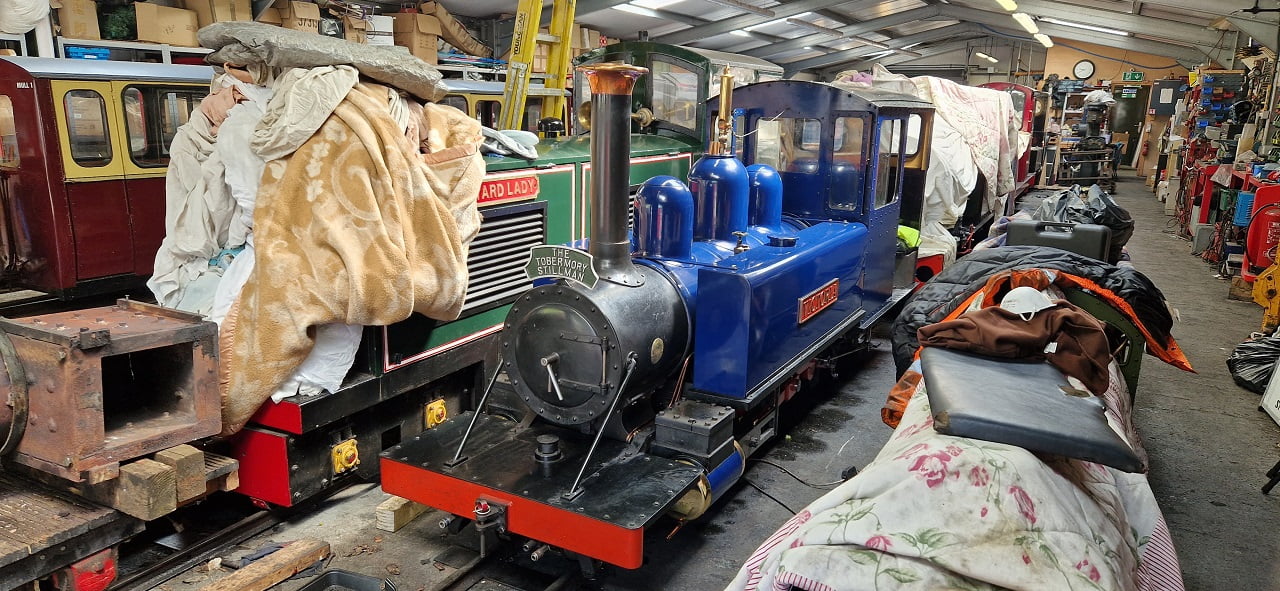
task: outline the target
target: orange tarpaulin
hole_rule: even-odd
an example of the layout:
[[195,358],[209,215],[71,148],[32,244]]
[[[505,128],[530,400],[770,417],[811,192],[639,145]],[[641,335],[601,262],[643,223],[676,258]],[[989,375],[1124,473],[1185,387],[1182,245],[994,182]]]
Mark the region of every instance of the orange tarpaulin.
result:
[[[1080,289],[1097,295],[1131,321],[1143,334],[1149,352],[1163,361],[1181,369],[1194,373],[1192,366],[1171,335],[1163,342],[1155,338],[1140,320],[1130,304],[1118,295],[1088,279],[1061,271],[1032,268],[1001,271],[989,277],[985,285],[953,309],[942,321],[953,320],[972,308],[982,308],[998,305],[998,296],[1016,287],[1027,286],[1042,290],[1051,285],[1068,289]],[[901,419],[911,394],[922,377],[919,373],[908,370],[891,390],[882,412],[882,421],[895,428]],[[917,348],[916,359],[920,355]]]

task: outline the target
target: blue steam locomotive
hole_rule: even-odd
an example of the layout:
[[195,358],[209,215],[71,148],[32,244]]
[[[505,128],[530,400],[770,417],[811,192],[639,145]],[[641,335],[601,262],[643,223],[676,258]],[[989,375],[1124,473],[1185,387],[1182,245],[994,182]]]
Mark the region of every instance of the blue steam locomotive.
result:
[[587,250],[540,246],[530,255],[529,274],[556,278],[536,285],[515,302],[502,329],[499,358],[476,409],[385,451],[381,459],[384,490],[454,514],[447,527],[478,531],[482,554],[501,538],[523,538],[534,560],[551,549],[632,569],[642,564],[644,531],[665,514],[684,521],[698,517],[743,474],[746,458],[778,433],[778,411],[833,354],[861,346],[871,326],[915,286],[913,250],[899,246],[899,227],[919,228],[932,106],[916,98],[795,81],[764,82],[728,92],[706,107],[716,141],[690,172],[688,184],[661,175],[633,188],[626,183],[633,83],[646,69],[615,63],[584,66],[592,91],[591,235]]

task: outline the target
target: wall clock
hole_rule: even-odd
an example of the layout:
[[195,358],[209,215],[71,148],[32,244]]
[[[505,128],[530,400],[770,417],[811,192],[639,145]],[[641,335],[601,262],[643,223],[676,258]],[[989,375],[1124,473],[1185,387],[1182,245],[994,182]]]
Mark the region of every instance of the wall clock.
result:
[[1087,80],[1092,77],[1095,72],[1095,66],[1093,62],[1089,60],[1081,60],[1075,64],[1072,71],[1074,76],[1077,80]]

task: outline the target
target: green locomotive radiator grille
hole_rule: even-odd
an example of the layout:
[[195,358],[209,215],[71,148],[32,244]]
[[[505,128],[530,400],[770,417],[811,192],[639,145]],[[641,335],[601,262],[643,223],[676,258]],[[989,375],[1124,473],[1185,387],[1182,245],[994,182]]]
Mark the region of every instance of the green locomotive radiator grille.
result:
[[462,314],[503,304],[517,297],[532,285],[524,270],[531,247],[543,244],[546,228],[545,209],[539,208],[486,218],[471,245],[468,260],[469,283]]

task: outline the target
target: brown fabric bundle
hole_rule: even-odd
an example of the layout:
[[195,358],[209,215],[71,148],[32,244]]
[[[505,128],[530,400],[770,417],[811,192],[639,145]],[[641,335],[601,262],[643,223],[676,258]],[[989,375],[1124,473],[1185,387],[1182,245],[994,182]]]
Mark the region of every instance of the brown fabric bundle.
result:
[[[1064,300],[1057,300],[1055,307],[1040,311],[1030,321],[997,306],[966,312],[954,320],[927,325],[917,330],[920,345],[960,350],[993,357],[1040,360],[1046,360],[1065,374],[1078,379],[1095,395],[1101,395],[1109,385],[1109,367],[1112,357],[1103,325],[1089,314]],[[1056,343],[1056,350],[1045,354],[1045,349],[1051,343]]]
[[358,83],[317,131],[294,154],[267,163],[254,212],[256,266],[220,329],[220,379],[223,396],[224,435],[237,431],[302,362],[313,348],[315,327],[324,324],[390,325],[416,312],[432,319],[453,320],[461,311],[468,281],[467,254],[481,222],[476,202],[486,165],[479,152],[480,124],[451,106],[425,105],[417,125],[427,136],[421,145],[408,139],[389,113],[387,87],[369,83]]

